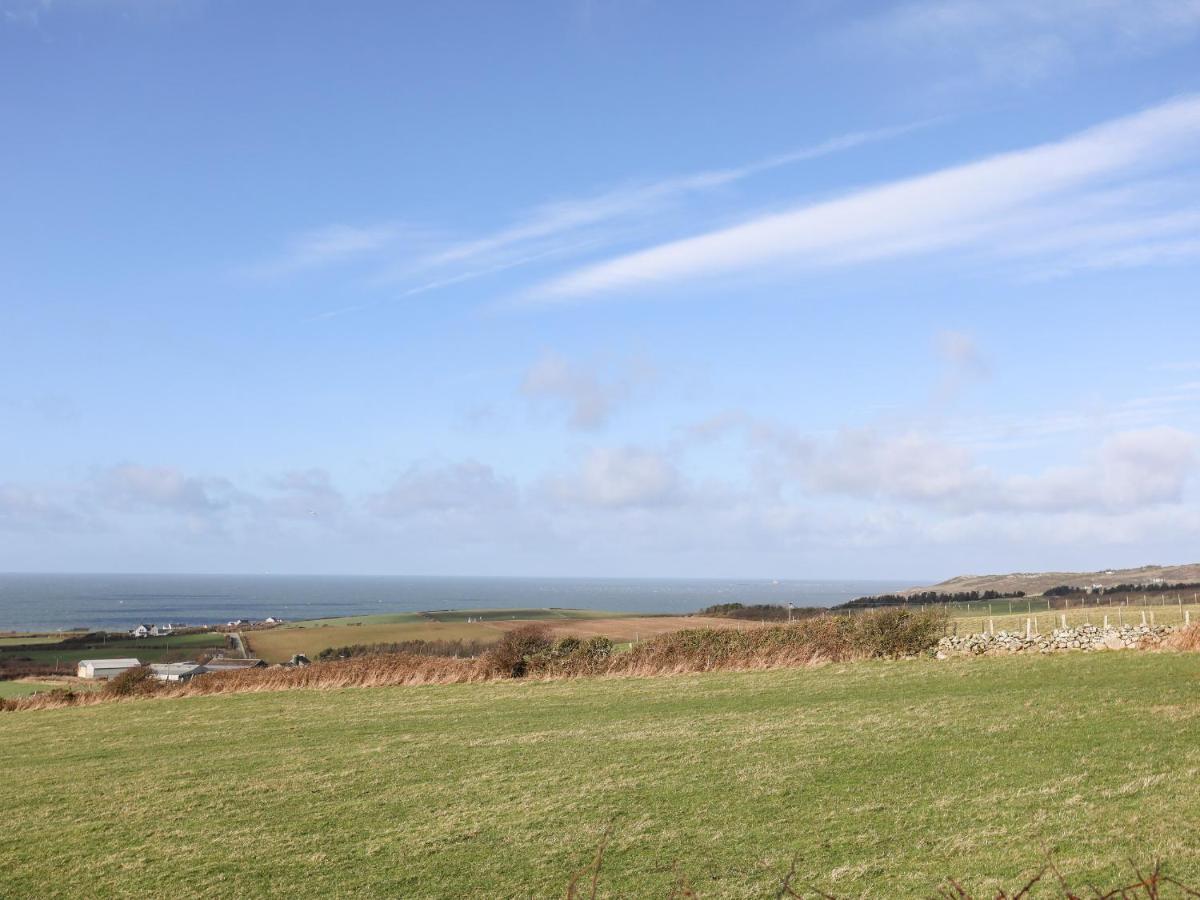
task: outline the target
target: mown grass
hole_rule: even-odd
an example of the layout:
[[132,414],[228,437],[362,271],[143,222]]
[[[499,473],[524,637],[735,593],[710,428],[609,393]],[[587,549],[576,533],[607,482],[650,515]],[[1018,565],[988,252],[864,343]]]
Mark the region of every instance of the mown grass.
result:
[[246,694],[8,714],[0,722],[0,896],[299,895],[561,897],[571,873],[589,862],[602,832],[613,824],[600,885],[604,897],[665,897],[680,873],[702,897],[770,897],[797,853],[798,879],[842,896],[930,896],[948,874],[983,894],[1038,870],[1048,849],[1076,883],[1116,884],[1129,875],[1128,859],[1163,858],[1183,881],[1200,882],[1200,657],[1189,653],[1125,653],[852,663],[813,669],[688,676]]

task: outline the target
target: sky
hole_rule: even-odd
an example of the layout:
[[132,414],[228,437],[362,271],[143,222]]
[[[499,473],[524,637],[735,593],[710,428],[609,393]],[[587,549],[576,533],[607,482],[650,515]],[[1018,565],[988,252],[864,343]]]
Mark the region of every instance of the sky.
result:
[[421,4],[180,0],[0,0],[0,570],[937,579],[963,573],[1083,569],[1192,562],[1200,558],[1200,5],[1196,0],[912,0],[896,3],[544,0]]

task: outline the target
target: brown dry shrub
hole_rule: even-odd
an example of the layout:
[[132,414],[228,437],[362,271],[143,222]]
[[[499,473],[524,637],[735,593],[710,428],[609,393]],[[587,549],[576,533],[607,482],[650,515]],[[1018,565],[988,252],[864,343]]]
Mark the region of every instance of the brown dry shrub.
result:
[[1195,652],[1200,651],[1200,622],[1189,626],[1177,632],[1165,641],[1163,646],[1170,649],[1188,652]]
[[498,642],[481,657],[480,666],[486,674],[496,677],[521,678],[537,667],[536,659],[548,653],[554,645],[550,630],[544,624],[530,623],[508,631]]
[[144,696],[157,692],[163,683],[156,680],[153,675],[151,668],[147,665],[142,665],[123,671],[105,683],[101,690],[106,696],[117,697]]

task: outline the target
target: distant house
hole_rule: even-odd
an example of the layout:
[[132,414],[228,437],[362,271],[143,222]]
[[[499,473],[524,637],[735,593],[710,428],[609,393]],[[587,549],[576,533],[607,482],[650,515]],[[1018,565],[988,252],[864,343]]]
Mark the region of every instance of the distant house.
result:
[[177,662],[175,663],[151,664],[150,668],[154,678],[161,681],[172,682],[184,682],[189,681],[194,677],[207,671],[206,667],[196,663]]
[[245,669],[266,667],[266,662],[260,659],[249,659],[218,657],[210,660],[204,664],[204,668],[210,672],[233,671]]
[[112,659],[80,660],[77,667],[77,676],[85,678],[110,679],[130,669],[136,668],[142,664],[135,658],[116,658]]
[[232,628],[241,626],[249,624],[247,620],[239,618],[240,619],[231,620],[227,623],[226,627]]
[[129,632],[131,636],[137,638],[143,638],[149,636],[152,632],[152,626],[144,624],[140,624]]
[[174,625],[167,623],[169,624],[157,625],[152,626],[149,633],[153,636],[168,636],[174,632]]
[[263,624],[269,625],[273,625],[282,624],[284,620],[276,617],[271,616],[263,620]]

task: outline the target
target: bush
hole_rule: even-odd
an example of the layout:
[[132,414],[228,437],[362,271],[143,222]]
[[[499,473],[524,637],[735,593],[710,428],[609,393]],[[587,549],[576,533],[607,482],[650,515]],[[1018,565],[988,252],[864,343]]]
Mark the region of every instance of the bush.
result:
[[455,640],[431,640],[416,639],[399,642],[351,645],[335,648],[327,648],[318,653],[317,660],[324,661],[335,659],[346,659],[363,656],[398,654],[438,657],[471,658],[479,656],[492,646],[491,642]]
[[124,671],[107,682],[102,689],[103,693],[109,696],[122,697],[148,694],[153,693],[161,683],[154,679],[150,666],[144,665]]
[[482,657],[481,662],[487,672],[501,677],[520,678],[529,673],[532,664],[537,667],[543,658],[548,658],[554,645],[550,631],[544,624],[530,623],[509,631]]

